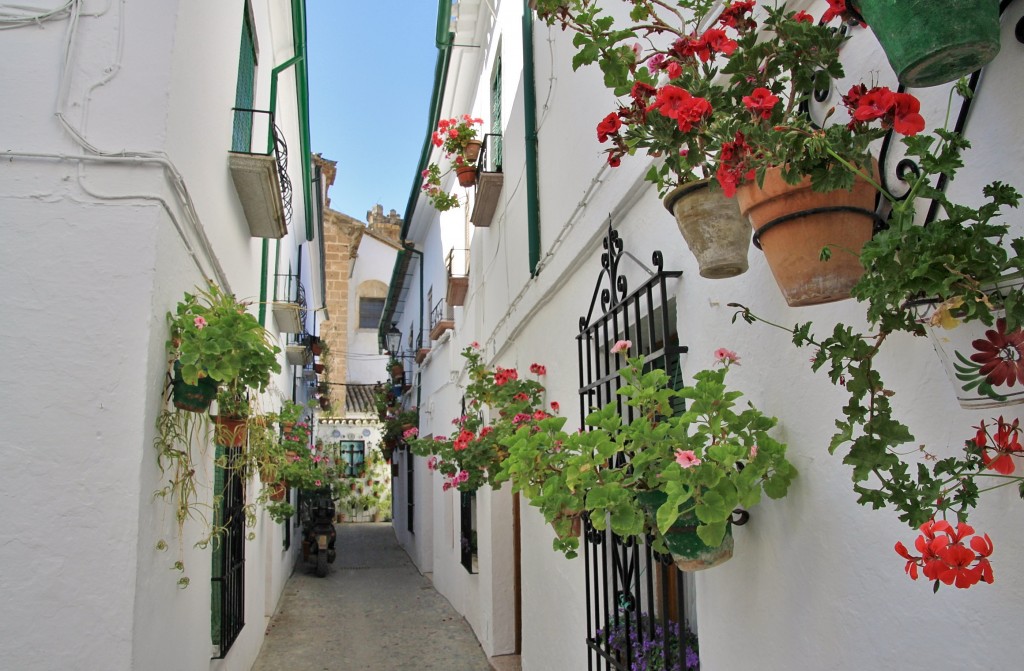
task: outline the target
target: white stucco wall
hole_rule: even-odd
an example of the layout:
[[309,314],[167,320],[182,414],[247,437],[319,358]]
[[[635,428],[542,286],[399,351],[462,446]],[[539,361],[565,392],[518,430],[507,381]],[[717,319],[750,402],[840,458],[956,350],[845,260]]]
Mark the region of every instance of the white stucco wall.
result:
[[[535,46],[540,155],[541,273],[529,280],[522,138],[522,87],[511,52],[519,51],[519,8],[500,2],[495,33],[479,43],[485,47],[477,82],[461,72],[450,104],[486,111],[487,81],[497,44],[504,49],[505,186],[492,227],[473,231],[469,298],[450,341],[436,346],[423,366],[424,395],[421,431],[448,434],[462,394],[451,372],[461,370],[460,348],[479,340],[492,364],[525,368],[535,361],[547,365],[548,400],[558,400],[571,425],[577,423],[575,334],[590,302],[600,266],[600,243],[610,215],[628,250],[647,265],[655,248],[665,253],[665,267],[685,272],[672,286],[681,343],[690,348],[683,360],[685,377],[711,364],[714,348],[728,347],[744,357],[729,379],[756,406],[780,419],[776,433],[801,473],[785,500],[764,502],[752,510],[750,523],[735,530],[737,554],[727,565],[695,575],[702,668],[711,671],[756,667],[765,669],[948,668],[1017,668],[1024,646],[1015,634],[1014,609],[1024,595],[1024,581],[1012,567],[1024,548],[1017,497],[1013,491],[989,492],[970,521],[993,537],[996,582],[965,591],[944,587],[934,596],[928,584],[909,580],[892,546],[898,539],[909,545],[916,535],[889,511],[874,511],[856,504],[848,468],[826,450],[845,395],[809,369],[810,352],[794,348],[788,335],[762,325],[733,324],[730,302],[740,302],[784,325],[813,320],[824,334],[838,321],[861,325],[863,310],[853,301],[803,308],[787,308],[759,251],[751,247],[749,272],[729,280],[705,280],[652,187],[641,180],[649,161],[639,156],[607,169],[593,128],[614,105],[595,68],[571,71],[571,34],[536,23]],[[525,501],[522,507],[522,664],[526,671],[586,668],[583,560],[568,561],[551,550],[552,531]],[[457,497],[440,491],[441,478],[433,477],[433,577],[438,588],[467,617],[488,653],[504,649],[500,618],[504,566],[485,553],[510,551],[502,542],[504,519],[493,515],[503,495],[480,492],[481,523],[496,526],[481,532],[481,574],[469,577],[457,561]],[[966,132],[975,147],[963,155],[968,166],[949,190],[954,199],[975,201],[982,185],[997,178],[1024,187],[1016,178],[1024,161],[1024,140],[1016,128],[1020,94],[1014,75],[1022,52],[1011,33],[1024,8],[1011,7],[1004,19],[1003,51],[987,71]],[[927,341],[893,337],[880,361],[897,409],[921,443],[940,456],[958,451],[980,420],[1000,414],[1008,419],[1021,417],[1020,405],[994,412],[961,410]],[[848,74],[895,87],[895,81],[869,32],[857,30],[843,54]],[[436,252],[443,248],[429,204],[419,203],[410,238],[424,251],[426,285],[442,278]],[[928,122],[942,121],[946,89],[920,92]],[[818,17],[826,3],[799,2]],[[1014,229],[1024,228],[1019,212],[1010,212]],[[632,286],[644,280],[643,272],[632,271]]]
[[[66,101],[58,96],[68,17],[5,32],[0,51],[6,65],[0,79],[8,92],[0,151],[9,155],[0,174],[0,206],[5,222],[0,254],[5,290],[0,300],[6,359],[0,394],[0,471],[9,522],[0,533],[0,585],[6,600],[0,615],[0,656],[11,669],[249,669],[263,639],[265,618],[272,612],[297,553],[282,550],[282,528],[262,515],[246,548],[246,625],[226,659],[210,662],[210,551],[191,547],[202,532],[200,523],[186,523],[180,550],[192,585],[183,590],[176,585],[177,535],[171,509],[152,495],[162,484],[153,444],[166,376],[166,312],[208,275],[227,282],[238,297],[259,300],[261,243],[250,239],[227,168],[242,1],[227,2],[88,3],[70,50]],[[290,47],[290,23],[270,29],[269,2],[254,7],[264,85],[275,53]],[[73,160],[84,151],[54,119],[55,106],[94,148],[111,152],[141,152],[154,155],[120,163],[115,159]],[[198,481],[206,488],[213,471],[213,447],[196,446]],[[275,379],[265,405],[290,386],[290,370]],[[29,334],[45,348],[18,346]],[[295,98],[294,87],[279,92],[283,102]],[[303,228],[300,175],[297,220]],[[179,185],[168,178],[168,165],[182,177]],[[61,153],[66,160],[26,156]],[[159,539],[168,541],[167,552],[155,549]],[[286,238],[281,248],[295,250],[295,242]],[[258,483],[246,487],[251,501]]]

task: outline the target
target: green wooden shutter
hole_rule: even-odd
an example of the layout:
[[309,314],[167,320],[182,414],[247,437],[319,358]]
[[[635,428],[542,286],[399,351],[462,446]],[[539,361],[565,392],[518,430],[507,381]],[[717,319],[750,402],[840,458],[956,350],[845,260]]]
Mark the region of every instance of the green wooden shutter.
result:
[[[256,57],[255,48],[249,16],[247,3],[243,13],[243,26],[240,46],[235,103],[236,108],[249,109],[253,108],[256,67]],[[235,112],[232,142],[232,151],[247,153],[251,151],[253,116],[251,112]]]
[[[491,132],[497,135],[497,138],[493,138],[488,150],[492,155],[493,171],[500,172],[502,164],[502,143],[501,138],[502,126],[501,101],[502,93],[501,60],[499,56],[496,60],[491,83]],[[490,166],[484,168],[490,170]]]

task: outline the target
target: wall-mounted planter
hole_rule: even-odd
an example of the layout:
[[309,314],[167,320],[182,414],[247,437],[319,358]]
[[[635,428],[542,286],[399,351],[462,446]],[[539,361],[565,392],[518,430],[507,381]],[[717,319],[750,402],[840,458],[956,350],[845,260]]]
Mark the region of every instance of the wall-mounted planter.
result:
[[425,359],[430,352],[430,348],[421,348],[417,350],[415,356],[415,360],[417,364],[422,364]]
[[[741,213],[748,218],[755,231],[754,244],[762,249],[778,285],[790,307],[821,304],[849,298],[851,289],[864,272],[859,257],[862,246],[871,238],[876,218],[874,211],[877,190],[867,182],[858,178],[852,191],[840,190],[823,193],[812,191],[809,177],[794,186],[783,181],[780,168],[768,169],[762,189],[752,182],[737,187],[736,197]],[[820,259],[821,250],[827,246],[833,250],[831,259],[825,262]]]
[[700,276],[711,279],[721,279],[740,275],[748,270],[748,253],[751,236],[750,225],[740,212],[736,199],[726,197],[720,189],[711,185],[711,179],[680,185],[667,194],[663,201],[666,209],[673,214],[685,241],[698,262]]
[[208,377],[200,378],[196,385],[189,385],[182,378],[180,372],[180,364],[175,360],[174,367],[174,378],[172,384],[172,402],[175,407],[182,410],[199,413],[206,412],[216,397],[218,389],[218,382]]
[[[997,321],[990,327],[978,321],[958,322],[949,328],[931,322],[938,303],[934,300],[916,302],[918,321],[923,325],[952,385],[961,407],[970,409],[1002,407],[1024,403],[1024,331],[1020,328],[1007,332],[1004,318],[1005,310],[992,310]],[[1023,284],[1019,279],[1004,286],[1019,290]]]
[[926,4],[896,0],[853,0],[852,7],[861,14],[877,38],[900,82],[909,87],[930,87],[953,81],[979,69],[994,59],[1000,47],[999,3],[994,0],[931,0]]
[[476,184],[476,166],[463,166],[456,169],[457,177],[460,185],[464,187],[470,187]]

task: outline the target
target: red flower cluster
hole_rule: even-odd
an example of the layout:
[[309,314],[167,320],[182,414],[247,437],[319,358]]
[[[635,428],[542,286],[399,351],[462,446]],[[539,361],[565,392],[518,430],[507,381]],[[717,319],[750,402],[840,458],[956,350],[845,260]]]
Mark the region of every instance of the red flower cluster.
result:
[[725,8],[719,18],[719,23],[726,26],[739,29],[749,22],[752,22],[748,15],[752,12],[755,5],[755,0],[740,0],[731,4]]
[[[828,0],[829,7],[822,16],[821,23],[827,23],[833,19],[838,17],[845,21],[854,21],[854,16],[848,7],[846,0]],[[867,25],[861,22],[862,26]]]
[[546,366],[536,363],[532,363],[530,367],[530,372],[536,375],[541,376],[546,375]]
[[670,53],[683,60],[695,57],[705,63],[717,54],[731,55],[737,47],[737,42],[729,37],[721,28],[709,28],[701,37],[687,36],[677,39],[670,49]]
[[455,451],[459,451],[467,449],[471,441],[473,441],[476,437],[475,433],[463,428],[453,442],[453,448]]
[[621,127],[622,123],[617,113],[614,112],[607,115],[597,126],[597,131],[598,141],[602,143],[606,142],[612,135],[616,134]]
[[892,128],[897,132],[910,137],[924,130],[925,122],[920,113],[920,102],[912,94],[892,92],[888,87],[875,87],[868,90],[864,84],[856,84],[842,99],[852,118],[851,126],[879,119],[884,128]]
[[981,456],[984,463],[987,467],[1003,475],[1011,475],[1015,470],[1014,456],[1020,457],[1024,455],[1024,450],[1019,441],[1021,431],[1018,418],[1011,423],[1006,423],[1001,415],[996,422],[996,431],[994,435],[990,435],[983,420],[977,428],[977,432],[973,442],[975,446],[981,450]]
[[754,171],[747,167],[746,160],[751,154],[751,147],[747,145],[743,134],[737,132],[733,142],[723,143],[719,158],[719,164],[716,174],[716,178],[723,190],[724,195],[730,198],[734,196],[738,185],[745,180],[750,180],[754,178]]
[[710,116],[712,109],[710,104],[706,99],[694,96],[684,89],[671,85],[666,85],[657,91],[655,102],[649,107],[647,111],[656,110],[665,116],[676,120],[680,131],[685,133],[690,131],[695,124]]
[[945,520],[938,521],[930,520],[920,527],[921,535],[915,540],[915,546],[921,556],[911,555],[901,541],[896,543],[894,551],[907,560],[905,570],[912,579],[917,580],[920,569],[925,578],[935,581],[935,589],[939,587],[939,582],[962,589],[968,588],[981,581],[991,584],[994,580],[992,568],[988,558],[993,553],[993,545],[988,535],[971,537],[968,548],[963,542],[976,531],[972,527],[961,522],[955,529]]
[[516,369],[506,369],[499,367],[497,367],[494,374],[494,384],[498,386],[502,386],[511,381],[518,379],[518,374]]
[[743,96],[742,101],[747,108],[753,114],[767,120],[771,118],[772,111],[779,102],[779,98],[771,93],[766,87],[760,87],[753,90],[749,96]]

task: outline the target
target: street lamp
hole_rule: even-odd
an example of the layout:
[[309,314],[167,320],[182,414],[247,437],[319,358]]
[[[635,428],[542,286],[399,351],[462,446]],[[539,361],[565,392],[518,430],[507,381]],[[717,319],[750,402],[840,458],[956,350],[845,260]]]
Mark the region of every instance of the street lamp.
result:
[[397,327],[394,322],[389,330],[385,335],[387,349],[391,356],[397,358],[401,346],[402,336],[402,332]]

